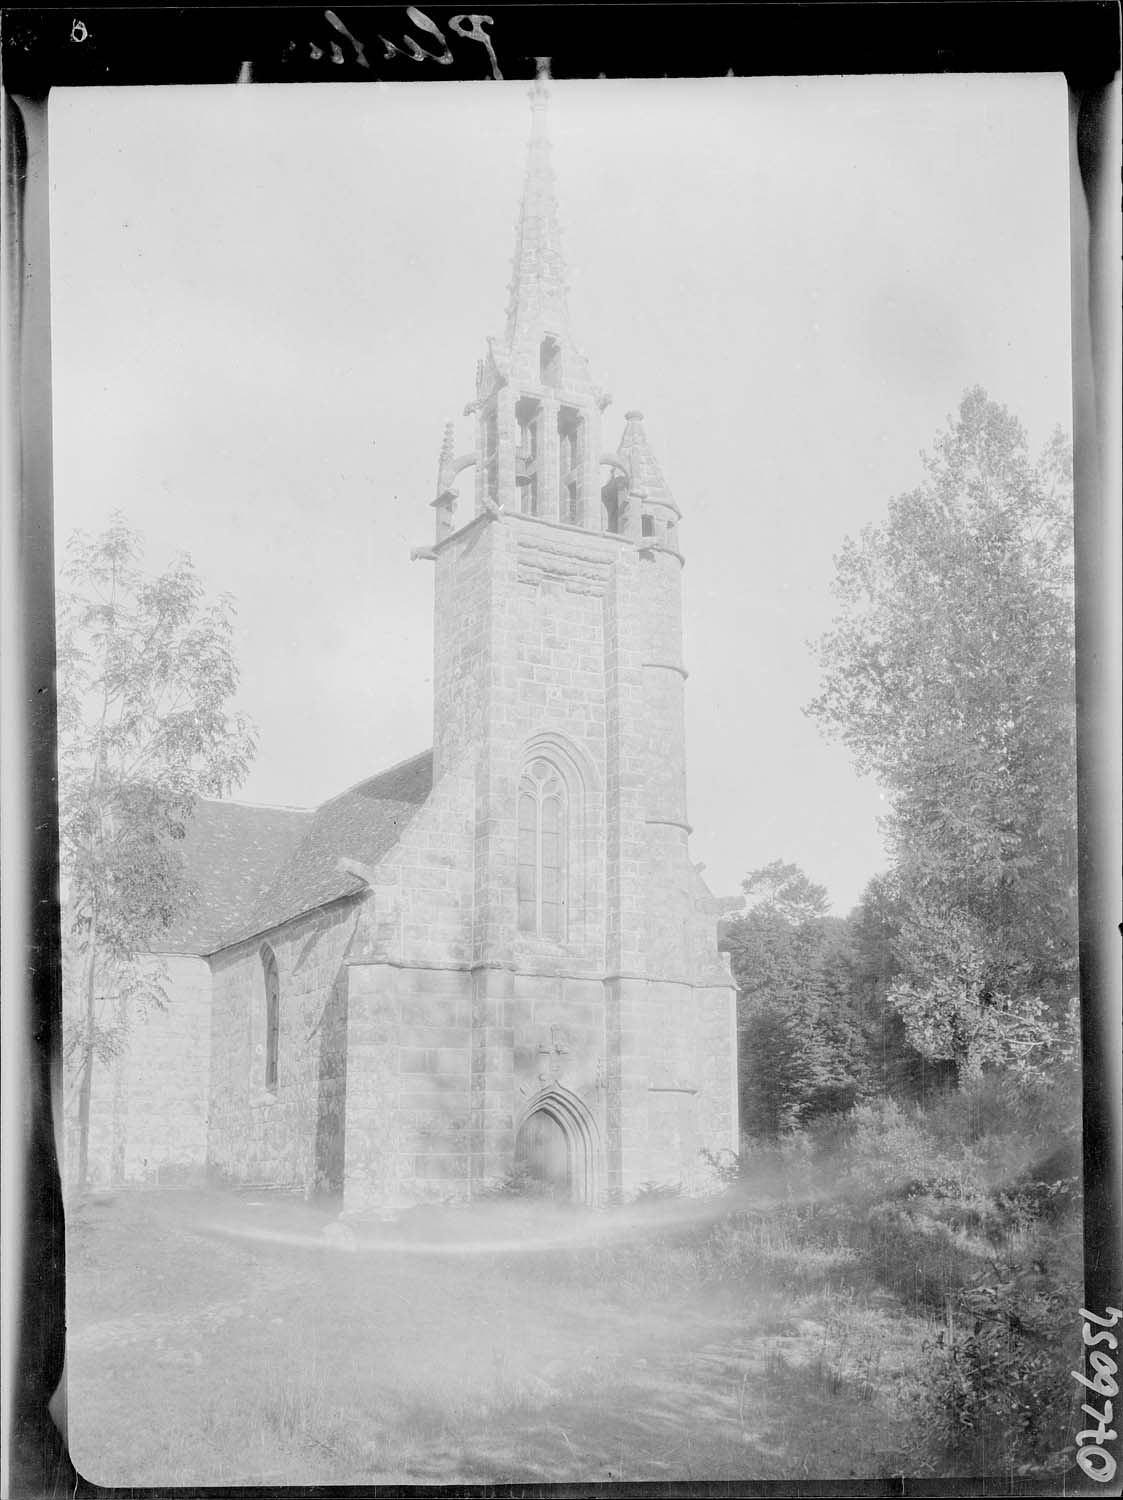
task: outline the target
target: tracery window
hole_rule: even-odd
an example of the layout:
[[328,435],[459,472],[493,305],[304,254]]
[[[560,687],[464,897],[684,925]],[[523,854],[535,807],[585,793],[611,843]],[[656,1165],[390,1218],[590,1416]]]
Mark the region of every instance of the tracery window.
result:
[[535,758],[520,779],[518,802],[518,924],[521,932],[561,941],[565,935],[565,785],[556,768],[543,758]]
[[275,957],[270,947],[264,946],[261,952],[264,978],[266,1022],[264,1086],[270,1092],[276,1092],[278,1079],[279,1033],[279,976]]

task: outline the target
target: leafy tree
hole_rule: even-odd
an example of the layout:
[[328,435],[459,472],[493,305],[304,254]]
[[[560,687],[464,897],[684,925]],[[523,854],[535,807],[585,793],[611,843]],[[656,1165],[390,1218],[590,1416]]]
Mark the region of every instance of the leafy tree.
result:
[[845,923],[827,915],[827,893],[795,865],[776,861],[751,873],[742,884],[751,904],[747,913],[728,924],[726,941],[739,991],[738,1013],[742,1123],[748,1134],[770,1139],[821,1112],[849,1107],[862,1087],[861,1041],[852,1024],[848,992],[848,940]]
[[101,536],[74,535],[69,542],[58,600],[58,653],[60,850],[63,887],[64,1053],[77,1101],[78,1150],[74,1180],[80,1190],[87,1180],[91,1089],[95,1065],[114,1057],[123,1046],[130,1009],[166,1005],[165,975],[147,955],[193,897],[186,878],[181,842],[197,796],[228,793],[244,777],[255,745],[247,720],[227,708],[239,680],[231,645],[233,605],[227,597],[208,605],[190,560],[182,556],[155,579],[140,571],[141,539],[117,513]]
[[741,884],[750,908],[769,918],[780,918],[796,931],[806,931],[812,923],[826,915],[830,908],[826,888],[813,882],[797,865],[776,860],[752,872]]
[[1049,1041],[1076,983],[1074,663],[1070,453],[1059,431],[1034,462],[1018,421],[976,388],[965,393],[957,416],[923,460],[927,477],[917,489],[891,502],[887,521],[846,542],[836,561],[835,591],[843,610],[817,646],[824,686],[807,711],[853,752],[859,770],[876,776],[890,797],[889,835],[894,890],[903,913],[895,950],[899,971],[889,992],[913,1044],[929,1057],[951,1059],[961,1078],[1026,1055]]
[[874,1091],[917,1100],[946,1085],[954,1072],[949,1061],[930,1058],[910,1043],[902,1016],[888,999],[901,975],[898,949],[905,912],[891,875],[881,874],[870,880],[846,922],[850,940],[849,999],[860,1032]]

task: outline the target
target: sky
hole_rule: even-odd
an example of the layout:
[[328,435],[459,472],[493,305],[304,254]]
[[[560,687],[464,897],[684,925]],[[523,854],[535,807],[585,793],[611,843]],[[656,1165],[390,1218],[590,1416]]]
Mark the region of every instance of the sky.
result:
[[[628,409],[637,408],[682,512],[690,848],[715,893],[735,893],[747,872],[778,858],[798,863],[845,914],[886,861],[878,826],[887,803],[802,711],[819,687],[812,641],[832,624],[834,554],[923,476],[920,457],[975,383],[1021,418],[1035,450],[1058,425],[1071,432],[1067,95],[1059,74],[557,82],[551,85],[550,121],[572,326],[597,384],[613,393],[603,438],[614,449]],[[151,571],[187,551],[210,592],[236,599],[241,708],[257,722],[261,745],[240,800],[308,807],[432,743],[432,565],[409,556],[432,541],[433,499],[443,423],[456,419],[457,452],[471,447],[475,364],[503,323],[530,118],[525,82],[60,89],[51,93],[52,346],[56,546],[120,509],[145,536]]]

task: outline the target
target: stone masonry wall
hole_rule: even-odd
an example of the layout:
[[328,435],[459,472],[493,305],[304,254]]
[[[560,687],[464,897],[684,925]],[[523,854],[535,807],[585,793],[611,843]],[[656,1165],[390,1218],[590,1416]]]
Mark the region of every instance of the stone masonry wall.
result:
[[470,1100],[471,988],[470,962],[474,882],[475,747],[467,748],[436,783],[427,802],[404,829],[398,843],[374,871],[347,960],[348,1014],[348,1071],[344,1212],[393,1212],[408,1202],[438,1201],[467,1191]]
[[[214,1025],[212,1035],[212,1080],[208,1159],[213,1172],[222,1179],[299,1187],[307,1192],[338,1190],[342,1159],[343,1099],[346,1087],[345,1022],[346,987],[341,983],[342,963],[357,920],[354,900],[334,904],[287,923],[279,930],[217,954],[214,959]],[[280,987],[280,1016],[277,1087],[272,1091],[265,1088],[266,1018],[264,974],[260,952],[266,940],[276,958]]]
[[470,960],[474,879],[475,749],[470,746],[435,784],[428,799],[403,829],[399,840],[370,874],[370,891],[362,906],[350,954],[351,961],[385,961],[439,966],[465,964]]
[[347,1154],[343,1207],[345,1213],[395,1212],[405,1204],[462,1196],[467,1189],[470,1094],[471,980],[466,970],[367,962],[348,966],[348,1033]]
[[[204,959],[173,954],[153,962],[163,967],[167,977],[168,1006],[142,1012],[118,1005],[115,1018],[126,1027],[127,1039],[123,1052],[110,1064],[95,1063],[91,1094],[89,1150],[89,1184],[102,1187],[130,1184],[169,1184],[201,1181],[205,1172],[211,1005],[210,971]],[[69,1166],[77,1160],[76,1099],[68,1101],[65,1150]]]
[[[520,967],[598,972],[603,968],[605,905],[603,880],[606,758],[605,597],[622,544],[620,539],[517,515],[496,522],[480,520],[452,536],[438,550],[436,743],[444,749],[437,764],[451,764],[453,743],[476,750],[475,870],[473,962],[517,961]],[[579,784],[572,788],[581,804],[567,863],[572,920],[565,944],[544,944],[517,931],[517,782],[536,741],[548,756],[550,737]],[[467,622],[486,618],[487,628],[470,628]]]

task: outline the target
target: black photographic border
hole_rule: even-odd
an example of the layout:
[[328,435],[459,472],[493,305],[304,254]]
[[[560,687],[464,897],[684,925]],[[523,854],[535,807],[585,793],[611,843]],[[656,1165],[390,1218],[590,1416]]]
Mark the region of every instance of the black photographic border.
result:
[[[1117,855],[1120,806],[1118,637],[1120,626],[1119,557],[1119,315],[1117,285],[1119,7],[1108,0],[1014,0],[1010,3],[828,0],[824,3],[604,4],[492,4],[478,28],[491,45],[448,26],[456,6],[421,6],[448,41],[446,61],[435,37],[413,27],[404,6],[322,8],[309,6],[5,8],[0,16],[5,151],[3,489],[0,495],[0,623],[3,629],[2,826],[4,1090],[4,1485],[11,1496],[199,1494],[261,1496],[278,1492],[260,1487],[102,1490],[77,1475],[46,1407],[62,1373],[65,1334],[63,1219],[52,1108],[58,1085],[60,1003],[56,828],[49,243],[47,155],[50,89],[63,86],[463,79],[533,79],[538,58],[548,56],[553,77],[685,77],[895,73],[1062,72],[1070,98],[1073,398],[1076,487],[1078,789],[1085,1206],[1085,1307],[1123,1306],[1121,1287],[1120,969]],[[1015,1476],[1002,1481],[838,1481],[486,1486],[491,1496],[635,1494],[708,1495],[1041,1494],[1055,1481]],[[346,1493],[466,1494],[479,1486],[349,1488]],[[1119,1493],[1118,1485],[1091,1485],[1074,1470],[1068,1493]],[[284,1494],[340,1494],[340,1488],[293,1486]],[[404,44],[409,35],[430,51],[417,57]]]

